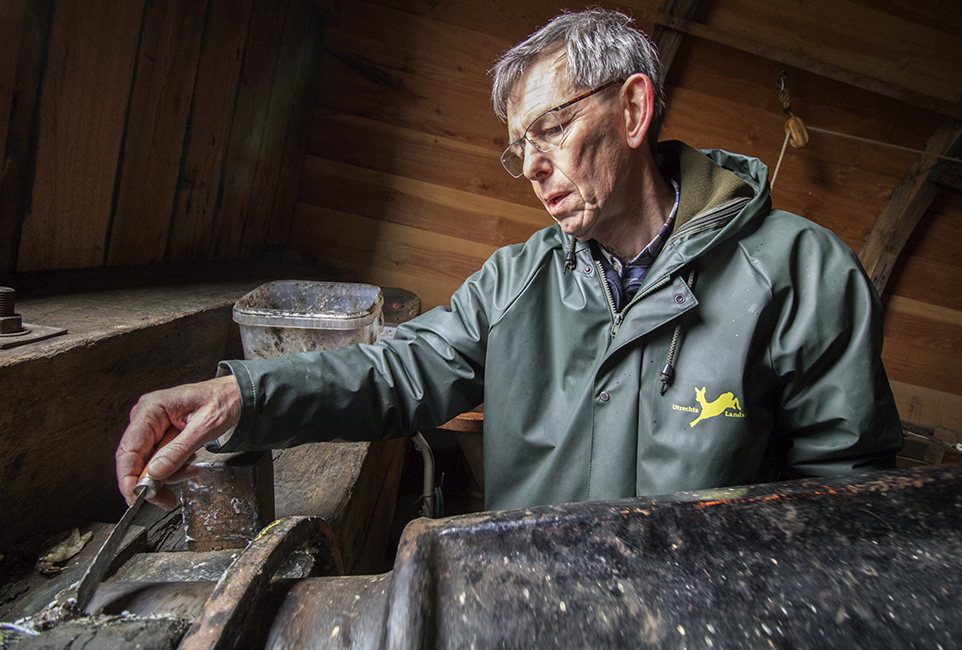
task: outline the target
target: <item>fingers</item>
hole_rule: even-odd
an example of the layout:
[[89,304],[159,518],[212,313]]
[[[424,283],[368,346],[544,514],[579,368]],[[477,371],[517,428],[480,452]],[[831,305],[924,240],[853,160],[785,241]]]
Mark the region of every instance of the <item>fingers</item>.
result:
[[[115,455],[119,489],[129,504],[135,499],[134,487],[146,464],[148,475],[157,480],[174,481],[186,479],[193,470],[185,468],[194,453],[207,442],[214,439],[236,424],[240,414],[240,394],[234,379],[229,376],[218,379],[156,392],[143,396],[131,411],[130,423],[124,433]],[[176,505],[176,500],[170,490],[163,489],[150,501],[171,510]],[[169,427],[175,427],[179,432],[170,442],[158,449],[159,445]]]
[[178,506],[178,498],[167,486],[185,481],[195,477],[199,474],[200,468],[195,465],[189,464],[195,458],[196,454],[191,454],[188,463],[171,474],[164,479],[164,484],[157,492],[154,498],[148,500],[152,503],[159,506],[168,511],[171,511]]

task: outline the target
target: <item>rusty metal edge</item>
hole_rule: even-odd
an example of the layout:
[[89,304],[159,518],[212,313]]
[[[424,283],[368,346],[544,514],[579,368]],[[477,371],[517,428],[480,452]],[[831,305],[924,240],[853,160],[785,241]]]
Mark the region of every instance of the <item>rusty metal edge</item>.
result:
[[256,606],[260,597],[266,592],[274,572],[290,554],[305,547],[315,547],[319,562],[326,558],[338,575],[343,574],[343,563],[330,526],[323,519],[316,517],[289,517],[277,520],[265,528],[227,569],[204,606],[202,616],[195,621],[177,648],[181,650],[217,650],[240,647],[242,639],[249,632],[243,621]]

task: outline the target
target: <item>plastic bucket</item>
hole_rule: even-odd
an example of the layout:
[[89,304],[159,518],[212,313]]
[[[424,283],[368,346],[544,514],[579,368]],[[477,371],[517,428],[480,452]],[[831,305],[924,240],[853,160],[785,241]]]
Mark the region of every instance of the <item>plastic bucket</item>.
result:
[[290,353],[341,348],[357,343],[374,343],[381,329],[383,299],[380,287],[366,284],[287,280],[266,283],[237,300],[233,308],[233,320],[239,324],[245,359],[258,359],[274,357]]

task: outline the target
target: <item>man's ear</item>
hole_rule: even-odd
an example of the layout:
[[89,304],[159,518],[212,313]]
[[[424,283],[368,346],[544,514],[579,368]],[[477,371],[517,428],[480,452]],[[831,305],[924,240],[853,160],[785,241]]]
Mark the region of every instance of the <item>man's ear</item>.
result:
[[654,106],[654,96],[652,82],[646,75],[638,73],[633,75],[627,79],[622,88],[627,145],[632,148],[639,148],[644,141],[651,122]]

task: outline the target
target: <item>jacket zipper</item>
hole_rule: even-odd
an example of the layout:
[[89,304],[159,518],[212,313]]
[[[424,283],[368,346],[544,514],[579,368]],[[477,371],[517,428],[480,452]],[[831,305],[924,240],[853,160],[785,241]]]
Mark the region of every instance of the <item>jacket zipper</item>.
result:
[[[666,247],[680,236],[689,236],[708,229],[714,228],[717,224],[732,219],[750,200],[742,197],[714,207],[674,232],[665,243]],[[607,299],[613,322],[610,333],[611,339],[615,338],[623,321],[626,311],[637,302],[644,299],[656,291],[669,284],[671,280],[670,275],[666,275],[642,292],[638,294],[618,313],[615,309],[612,294],[600,262],[594,261],[595,265]]]
[[670,283],[670,276],[664,276],[655,283],[642,292],[635,295],[635,297],[627,303],[619,313],[615,309],[612,294],[600,262],[594,261],[602,283],[612,316],[613,324],[610,332],[610,336],[613,340],[616,336],[624,319],[625,313],[631,306],[647,297]]
[[715,207],[696,217],[673,232],[669,239],[665,242],[665,246],[682,236],[689,236],[715,228],[717,224],[726,222],[738,214],[750,200],[746,198],[738,198]]

